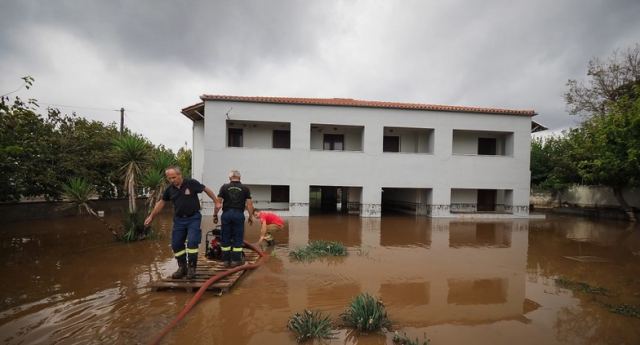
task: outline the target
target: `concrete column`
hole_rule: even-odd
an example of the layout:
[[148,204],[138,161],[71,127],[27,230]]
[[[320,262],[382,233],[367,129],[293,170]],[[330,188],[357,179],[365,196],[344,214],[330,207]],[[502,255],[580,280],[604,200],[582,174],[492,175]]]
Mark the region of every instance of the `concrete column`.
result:
[[290,185],[290,194],[289,211],[289,215],[295,217],[305,217],[309,215],[309,187],[305,182],[296,181]]
[[524,188],[518,188],[513,190],[512,195],[512,200],[511,211],[514,217],[529,217],[529,187]]
[[363,218],[361,222],[362,225],[361,228],[362,241],[361,246],[366,250],[369,248],[376,248],[380,246],[381,218],[376,218],[370,217],[368,218]]
[[441,217],[450,217],[451,189],[446,185],[436,185],[432,191],[432,200],[430,213],[432,217],[436,218]]
[[367,124],[364,129],[363,148],[363,152],[368,154],[373,155],[381,154],[383,149],[382,145],[384,133],[383,132],[384,126],[380,124]]
[[369,185],[367,186],[363,186],[362,198],[362,202],[360,214],[361,217],[381,217],[381,197],[382,188],[379,186],[375,186]]
[[295,121],[291,123],[290,136],[291,134],[291,150],[304,151],[310,151],[310,123],[306,121]]
[[434,155],[441,160],[448,159],[452,155],[453,133],[453,129],[445,127],[440,127],[434,130]]

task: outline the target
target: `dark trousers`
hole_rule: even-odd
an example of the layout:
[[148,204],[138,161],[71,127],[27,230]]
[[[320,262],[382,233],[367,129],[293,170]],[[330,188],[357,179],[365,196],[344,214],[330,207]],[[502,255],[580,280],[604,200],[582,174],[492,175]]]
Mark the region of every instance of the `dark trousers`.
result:
[[[179,263],[184,263],[188,259],[190,265],[197,265],[198,248],[201,241],[201,216],[200,212],[196,212],[195,214],[189,217],[181,217],[175,216],[173,220],[172,241],[172,249],[176,258]],[[186,249],[185,246],[185,240],[186,242]]]
[[221,239],[222,255],[223,261],[241,261],[244,235],[244,220],[245,222],[244,210],[236,209],[229,209],[224,211],[221,217],[222,224],[221,235]]

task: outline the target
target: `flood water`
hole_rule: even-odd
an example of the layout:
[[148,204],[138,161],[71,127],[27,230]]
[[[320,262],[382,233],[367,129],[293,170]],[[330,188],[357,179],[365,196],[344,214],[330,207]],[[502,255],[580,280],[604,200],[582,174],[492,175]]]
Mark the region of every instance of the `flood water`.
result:
[[[265,265],[250,273],[228,294],[221,297],[208,293],[164,341],[169,344],[295,344],[295,338],[286,328],[288,317],[308,307],[329,313],[336,322],[352,297],[362,291],[382,298],[395,329],[421,339],[425,335],[435,344],[640,344],[640,319],[611,313],[607,305],[630,304],[640,307],[640,227],[621,222],[550,216],[545,220],[484,221],[439,220],[406,216],[386,216],[380,219],[324,215],[307,218],[289,218],[287,228],[274,236],[278,244]],[[171,214],[164,214],[156,223],[158,238],[131,244],[115,243],[99,222],[83,217],[1,225],[0,341],[7,344],[146,343],[181,310],[192,294],[180,291],[153,292],[148,286],[149,282],[170,274],[175,268],[169,243]],[[341,241],[349,247],[349,256],[306,263],[293,262],[288,256],[288,251],[320,239]],[[391,335],[357,335],[340,328],[331,344],[391,344]],[[556,287],[557,276],[606,288],[612,292],[610,298]],[[565,257],[594,256],[605,262],[580,262]],[[248,227],[246,238],[252,242],[258,239],[258,226]],[[205,217],[203,228],[211,228],[211,217]]]

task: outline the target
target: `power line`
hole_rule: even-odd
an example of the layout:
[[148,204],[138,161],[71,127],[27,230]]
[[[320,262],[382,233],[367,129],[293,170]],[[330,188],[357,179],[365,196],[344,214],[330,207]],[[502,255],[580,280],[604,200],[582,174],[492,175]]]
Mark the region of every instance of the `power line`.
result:
[[121,110],[119,109],[112,109],[104,108],[92,107],[82,106],[72,105],[54,104],[50,103],[38,102],[38,104],[40,104],[48,106],[66,108],[70,108],[83,109],[101,111],[113,111],[118,112]]

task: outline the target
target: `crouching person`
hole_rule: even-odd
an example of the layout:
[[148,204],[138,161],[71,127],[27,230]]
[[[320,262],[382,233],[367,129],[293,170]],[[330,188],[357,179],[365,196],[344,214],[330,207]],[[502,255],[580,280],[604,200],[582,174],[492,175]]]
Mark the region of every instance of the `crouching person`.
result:
[[[163,195],[145,221],[145,226],[150,224],[157,213],[161,211],[165,203],[170,200],[173,204],[174,214],[171,246],[178,264],[178,270],[172,274],[172,279],[181,279],[185,276],[189,279],[195,279],[199,244],[201,240],[201,221],[200,204],[197,194],[204,192],[214,201],[216,209],[220,203],[213,191],[196,180],[183,178],[181,171],[178,167],[168,167],[164,173],[170,183]],[[187,244],[185,249],[185,240]]]
[[261,211],[256,209],[254,212],[255,217],[260,220],[261,226],[259,243],[264,240],[270,247],[275,244],[272,234],[273,231],[278,231],[284,229],[284,222],[281,217],[276,214],[271,212]]

